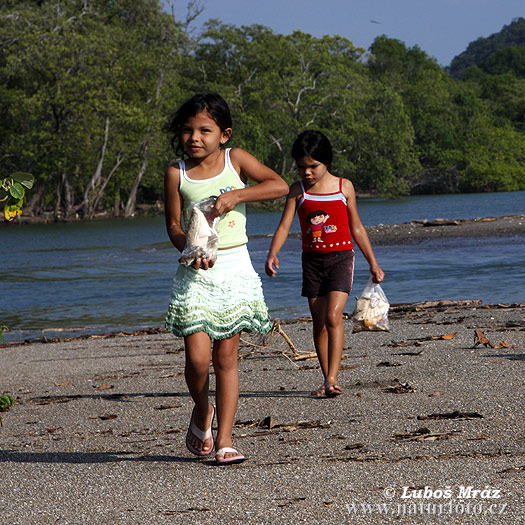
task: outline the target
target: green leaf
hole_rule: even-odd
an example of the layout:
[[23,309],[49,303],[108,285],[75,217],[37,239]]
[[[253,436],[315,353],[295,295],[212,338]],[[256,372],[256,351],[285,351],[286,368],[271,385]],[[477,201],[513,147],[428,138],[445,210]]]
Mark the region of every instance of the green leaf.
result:
[[0,187],[0,202],[4,201],[5,200],[9,197],[9,193],[4,188]]
[[9,190],[12,197],[16,199],[21,199],[25,196],[25,191],[23,187],[20,183],[16,182]]
[[11,174],[11,176],[16,182],[18,182],[24,186],[29,189],[31,189],[34,183],[34,177],[32,174],[24,172],[18,172]]
[[0,410],[7,410],[12,406],[14,405],[14,400],[10,395],[6,394],[5,394],[1,396],[0,397]]

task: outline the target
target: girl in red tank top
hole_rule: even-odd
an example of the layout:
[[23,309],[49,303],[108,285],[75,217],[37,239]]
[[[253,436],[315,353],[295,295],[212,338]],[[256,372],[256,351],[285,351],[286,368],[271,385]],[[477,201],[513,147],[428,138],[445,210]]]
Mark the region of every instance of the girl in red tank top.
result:
[[343,392],[337,381],[344,343],[343,309],[350,293],[353,275],[354,252],[352,239],[358,246],[369,264],[372,277],[375,282],[382,282],[384,274],[377,262],[367,234],[357,211],[355,193],[351,180],[336,177],[330,173],[333,154],[331,144],[325,135],[318,131],[309,130],[300,134],[294,142],[292,153],[301,179],[291,185],[280,223],[274,235],[265,266],[266,274],[274,278],[280,265],[277,255],[287,239],[296,211],[301,224],[303,251],[302,257],[303,277],[302,295],[307,297],[313,321],[313,335],[316,351],[324,378],[323,386],[311,393],[316,396],[335,397]]

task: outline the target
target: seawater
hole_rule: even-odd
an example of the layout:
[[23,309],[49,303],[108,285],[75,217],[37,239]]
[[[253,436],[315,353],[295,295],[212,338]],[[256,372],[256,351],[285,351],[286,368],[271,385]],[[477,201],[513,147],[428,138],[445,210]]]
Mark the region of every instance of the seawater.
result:
[[[2,257],[0,277],[0,325],[8,325],[7,340],[18,340],[41,335],[56,336],[138,329],[162,325],[179,254],[168,241],[162,217],[127,220],[105,220],[86,223],[27,225],[13,224],[0,228],[0,242]],[[416,243],[374,247],[377,259],[387,275],[383,288],[391,303],[397,303],[444,299],[479,299],[486,303],[516,302],[524,300],[525,226],[519,235],[496,237],[440,239]],[[357,201],[360,215],[365,225],[392,224],[439,217],[457,219],[525,213],[525,192],[414,197],[394,201],[370,199]],[[273,233],[280,219],[280,213],[250,213],[248,217],[249,248],[254,266],[261,276],[267,303],[272,316],[285,319],[308,314],[307,300],[300,297],[301,281],[300,240],[290,236],[280,253],[280,271],[274,280],[264,275],[264,264]],[[353,291],[345,309],[350,312],[354,306],[354,298],[365,286],[369,275],[367,262],[356,249],[356,268]],[[299,232],[296,220],[291,232]]]

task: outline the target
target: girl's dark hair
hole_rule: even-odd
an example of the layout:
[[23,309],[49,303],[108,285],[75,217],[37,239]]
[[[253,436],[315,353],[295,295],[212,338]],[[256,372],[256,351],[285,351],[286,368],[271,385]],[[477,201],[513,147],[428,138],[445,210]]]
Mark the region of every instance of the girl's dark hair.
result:
[[296,161],[306,156],[310,156],[317,161],[326,165],[329,171],[330,170],[333,157],[332,147],[329,140],[322,132],[315,130],[307,130],[298,135],[292,147],[292,157]]
[[232,120],[230,110],[228,104],[219,94],[212,92],[197,94],[189,99],[179,108],[170,121],[163,129],[167,133],[172,133],[172,137],[170,142],[177,155],[184,155],[184,149],[180,138],[182,127],[189,118],[203,111],[207,111],[210,116],[216,123],[222,131],[232,127]]

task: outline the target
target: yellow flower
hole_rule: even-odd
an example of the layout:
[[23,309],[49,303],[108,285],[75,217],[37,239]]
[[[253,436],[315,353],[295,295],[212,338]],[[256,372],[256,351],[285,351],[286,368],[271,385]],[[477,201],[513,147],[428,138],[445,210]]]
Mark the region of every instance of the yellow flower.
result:
[[21,206],[14,204],[11,205],[9,205],[5,206],[4,211],[5,218],[7,221],[11,221],[15,219],[17,216],[22,214]]

